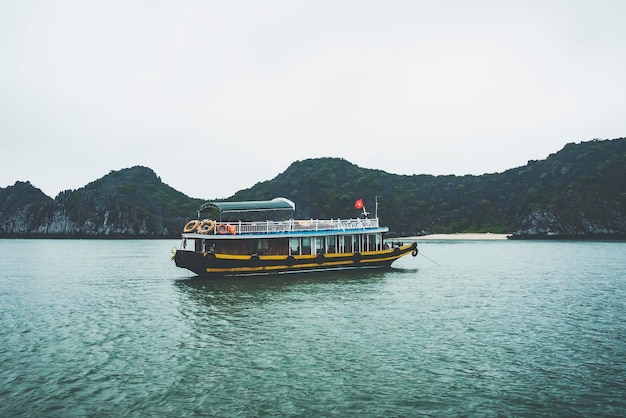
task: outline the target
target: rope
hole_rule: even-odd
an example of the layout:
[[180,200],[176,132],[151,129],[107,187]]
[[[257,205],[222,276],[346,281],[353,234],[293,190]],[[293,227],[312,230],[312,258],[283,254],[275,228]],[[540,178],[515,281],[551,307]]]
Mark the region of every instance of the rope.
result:
[[432,262],[438,266],[442,266],[440,264],[428,257],[424,255],[422,251],[419,251],[420,256],[421,255],[428,260]]

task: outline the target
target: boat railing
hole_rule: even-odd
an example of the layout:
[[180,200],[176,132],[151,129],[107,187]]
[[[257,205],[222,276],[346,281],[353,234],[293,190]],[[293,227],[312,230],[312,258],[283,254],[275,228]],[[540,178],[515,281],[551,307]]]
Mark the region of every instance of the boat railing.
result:
[[[379,222],[377,218],[372,219],[366,218],[365,219],[357,218],[355,219],[336,219],[324,220],[320,219],[300,220],[296,220],[292,219],[283,221],[245,221],[225,222],[221,223],[214,229],[213,233],[218,234],[228,231],[232,231],[236,234],[257,234],[312,231],[335,230],[363,230],[369,228],[375,228],[379,227]],[[225,228],[220,226],[225,224]]]

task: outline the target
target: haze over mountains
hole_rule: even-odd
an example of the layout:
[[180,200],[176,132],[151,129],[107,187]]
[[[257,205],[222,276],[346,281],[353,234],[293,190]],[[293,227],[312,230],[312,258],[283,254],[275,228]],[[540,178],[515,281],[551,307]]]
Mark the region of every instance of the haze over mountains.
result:
[[[543,160],[529,161],[527,165],[499,173],[471,176],[398,175],[360,167],[339,158],[321,158],[296,161],[272,180],[258,183],[223,200],[266,200],[280,195],[296,202],[296,218],[318,218],[357,217],[353,202],[362,198],[372,217],[378,201],[378,215],[393,235],[401,236],[437,233],[477,232],[514,233],[516,237],[626,238],[626,138],[566,144],[564,148]],[[167,185],[149,168],[137,166],[110,173],[80,189],[64,191],[54,198],[48,196],[27,181],[18,181],[12,186],[0,189],[0,237],[111,238],[177,238],[187,220],[194,218],[202,200],[189,197]]]

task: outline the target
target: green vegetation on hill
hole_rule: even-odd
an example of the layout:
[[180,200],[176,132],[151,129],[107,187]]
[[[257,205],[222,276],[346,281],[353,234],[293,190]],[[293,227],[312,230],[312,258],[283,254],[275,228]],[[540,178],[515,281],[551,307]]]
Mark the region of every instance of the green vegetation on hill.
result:
[[0,236],[25,236],[130,238],[135,237],[172,237],[179,236],[181,227],[186,221],[189,213],[194,213],[203,201],[191,198],[163,183],[151,169],[138,166],[113,172],[77,190],[67,190],[59,194],[54,200],[46,196],[39,190],[27,183],[17,183],[13,186],[0,190]]
[[24,182],[18,181],[12,186],[5,188],[0,188],[0,236],[12,234],[25,234],[32,230],[29,225],[35,224],[39,219],[44,219],[51,213],[52,209],[53,200],[28,182]]
[[[296,202],[296,218],[347,218],[359,216],[353,205],[361,197],[372,216],[378,200],[378,216],[393,234],[400,236],[433,233],[489,232],[496,233],[514,233],[518,236],[626,237],[626,138],[567,144],[563,149],[540,161],[529,161],[527,165],[500,173],[475,176],[394,175],[378,170],[365,169],[339,158],[320,158],[294,162],[287,170],[273,179],[238,192],[227,200],[263,200],[281,196]],[[133,167],[112,172],[78,190],[68,190],[51,199],[29,183],[19,182],[0,191],[0,236],[113,237],[178,237],[184,223],[193,218],[203,201],[190,198],[163,183],[150,168]]]
[[[70,218],[78,220],[79,226],[89,222],[95,225],[109,225],[109,235],[126,235],[159,236],[178,235],[187,213],[193,213],[203,201],[192,199],[163,183],[159,177],[149,168],[137,166],[119,171],[114,171],[78,190],[69,193],[65,207],[66,211]],[[99,233],[96,228],[93,232]]]
[[609,141],[593,141],[567,145],[560,151],[541,161],[530,161],[526,166],[509,170],[503,173],[472,176],[393,175],[382,171],[361,168],[342,159],[330,158],[314,159],[296,162],[276,178],[235,194],[231,200],[266,199],[275,196],[284,196],[296,201],[299,216],[311,217],[356,216],[352,203],[359,198],[364,198],[368,210],[374,210],[374,202],[378,197],[380,218],[397,235],[475,232],[538,234],[555,233],[567,235],[625,233],[624,212],[626,193],[626,137]]

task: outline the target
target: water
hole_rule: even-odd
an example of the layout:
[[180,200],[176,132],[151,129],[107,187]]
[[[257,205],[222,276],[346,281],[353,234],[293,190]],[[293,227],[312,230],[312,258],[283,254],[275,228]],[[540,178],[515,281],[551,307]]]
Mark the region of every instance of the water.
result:
[[302,416],[626,416],[626,244],[611,242],[428,241],[418,244],[423,257],[406,257],[396,262],[392,271],[293,275],[241,279],[197,280],[168,259],[176,241],[5,240],[0,240],[0,416]]

